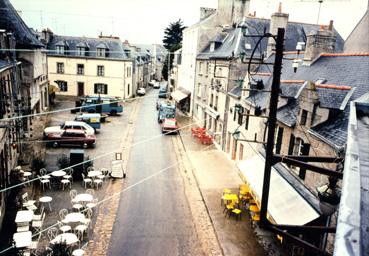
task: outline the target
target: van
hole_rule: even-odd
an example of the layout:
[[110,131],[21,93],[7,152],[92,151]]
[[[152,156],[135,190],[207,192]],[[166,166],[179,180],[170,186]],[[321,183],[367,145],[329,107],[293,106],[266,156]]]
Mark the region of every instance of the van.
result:
[[84,113],[75,117],[75,121],[80,121],[84,122],[88,124],[93,128],[96,130],[101,128],[101,115],[97,113]]
[[82,98],[81,99],[81,107],[82,105],[81,111],[91,113],[108,113],[111,115],[115,115],[123,112],[123,106],[120,104],[123,100],[117,97],[109,97],[91,96],[87,96]]

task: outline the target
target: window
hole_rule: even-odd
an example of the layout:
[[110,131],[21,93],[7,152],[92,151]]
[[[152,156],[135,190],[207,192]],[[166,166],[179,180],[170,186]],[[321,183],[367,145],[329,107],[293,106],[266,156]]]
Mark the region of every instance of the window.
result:
[[56,46],[56,53],[59,54],[64,54],[65,48],[64,46]]
[[132,73],[132,70],[130,66],[126,68],[126,77],[131,77]]
[[213,107],[213,94],[211,94],[210,99],[209,106],[212,107]]
[[77,55],[80,56],[85,56],[86,49],[83,47],[77,47]]
[[97,68],[97,76],[104,76],[104,66],[98,65]]
[[201,84],[199,83],[197,87],[197,97],[201,98],[201,92],[202,92],[201,88]]
[[97,57],[106,57],[106,50],[103,48],[97,48]]
[[277,134],[276,138],[275,151],[276,154],[280,154],[282,144],[283,134],[284,129],[283,128],[278,126],[277,129]]
[[199,62],[199,74],[202,75],[203,73],[203,63],[201,62]]
[[84,64],[77,64],[77,74],[80,75],[84,75]]
[[305,125],[306,124],[308,112],[306,110],[302,110],[301,119],[300,123],[301,125]]
[[61,92],[67,92],[68,90],[68,85],[66,81],[56,81],[56,84],[57,82],[59,88]]
[[107,84],[103,84],[97,83],[98,84],[94,84],[94,93],[97,94],[108,94],[108,86]]
[[245,126],[245,130],[248,130],[249,122],[249,118],[250,110],[246,110],[246,115]]
[[215,99],[214,108],[217,112],[218,106],[218,95],[216,95]]
[[57,66],[57,73],[60,74],[64,74],[64,63],[59,63],[58,61]]

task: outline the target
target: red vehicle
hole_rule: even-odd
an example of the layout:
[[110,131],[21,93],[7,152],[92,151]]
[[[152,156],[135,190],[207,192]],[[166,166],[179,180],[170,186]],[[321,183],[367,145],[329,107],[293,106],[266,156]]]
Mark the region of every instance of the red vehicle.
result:
[[162,122],[161,127],[162,133],[178,133],[178,129],[177,122],[175,118],[167,118]]
[[50,133],[46,138],[49,142],[47,143],[55,148],[59,146],[80,146],[84,148],[93,147],[95,147],[96,143],[96,136],[94,135],[87,135],[85,131],[81,130],[73,129],[67,129],[62,133],[61,134],[55,133]]

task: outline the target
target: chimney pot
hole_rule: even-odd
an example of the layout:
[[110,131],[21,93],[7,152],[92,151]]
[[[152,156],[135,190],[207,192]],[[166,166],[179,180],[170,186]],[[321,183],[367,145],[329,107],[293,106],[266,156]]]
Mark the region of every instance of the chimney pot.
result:
[[253,16],[256,17],[256,11],[254,11]]
[[283,3],[279,2],[278,11],[280,14],[282,11],[282,4]]
[[328,29],[331,31],[333,30],[333,20],[330,20]]

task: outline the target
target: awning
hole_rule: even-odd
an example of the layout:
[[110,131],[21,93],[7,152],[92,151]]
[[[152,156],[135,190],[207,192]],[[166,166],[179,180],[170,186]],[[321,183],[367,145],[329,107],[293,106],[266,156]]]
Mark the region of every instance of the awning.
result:
[[187,98],[189,94],[187,94],[179,90],[177,90],[171,93],[171,97],[177,102],[179,102],[186,98],[186,96]]
[[214,110],[208,106],[206,106],[205,112],[212,117],[216,119],[220,117],[220,113]]
[[60,88],[59,87],[55,85],[49,84],[48,87],[49,94],[55,93],[56,92],[60,92]]
[[[268,207],[268,213],[276,224],[295,225],[304,225],[318,218],[319,214],[277,171],[275,168],[272,168],[270,184]],[[262,197],[262,193],[264,173],[265,160],[262,155],[256,155],[249,159],[239,162],[238,166],[241,172],[253,193],[258,199],[260,203]]]

